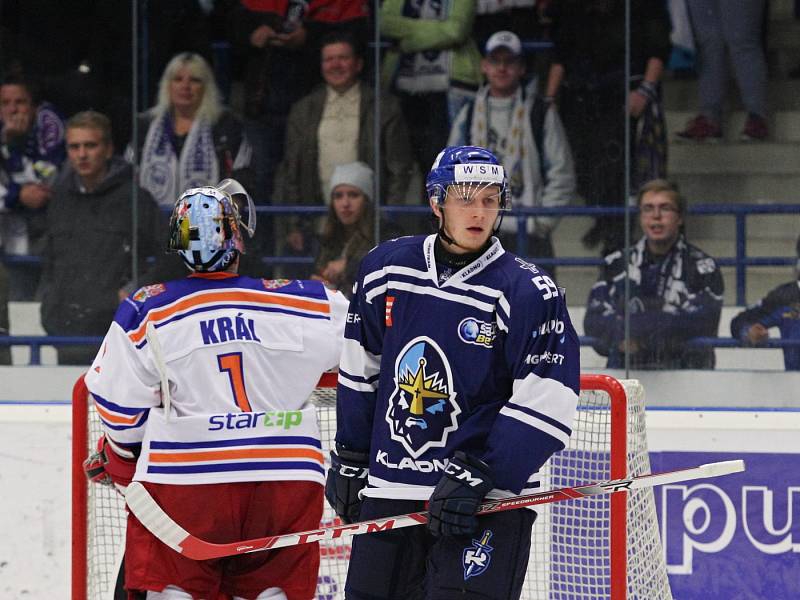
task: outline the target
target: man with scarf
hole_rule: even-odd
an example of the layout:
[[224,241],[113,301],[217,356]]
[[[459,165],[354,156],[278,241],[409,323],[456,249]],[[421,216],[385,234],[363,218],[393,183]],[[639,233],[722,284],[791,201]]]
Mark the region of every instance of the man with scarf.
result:
[[630,316],[629,338],[625,340],[624,319],[626,310],[625,297],[626,264],[624,251],[617,251],[608,255],[600,277],[591,290],[584,322],[585,334],[596,338],[595,350],[608,358],[607,368],[624,367],[626,351],[630,356],[630,368],[647,369],[712,369],[715,363],[714,348],[689,345],[688,341],[696,337],[716,337],[718,329],[723,298],[723,279],[717,262],[698,248],[688,243],[682,231],[686,205],[676,187],[665,180],[655,179],[645,184],[638,193],[639,222],[644,235],[631,249],[627,265],[630,289],[627,311]]
[[[498,31],[488,39],[481,67],[488,83],[479,90],[475,99],[463,107],[452,127],[448,145],[472,144],[489,148],[506,168],[514,207],[554,207],[567,205],[575,195],[575,178],[573,158],[560,118],[535,92],[536,80],[524,86],[525,65],[521,43],[517,35],[509,31]],[[499,235],[504,247],[537,259],[554,257],[551,234],[558,221],[557,217],[531,217],[526,220],[526,247],[517,245],[518,220],[511,218],[503,221]]]

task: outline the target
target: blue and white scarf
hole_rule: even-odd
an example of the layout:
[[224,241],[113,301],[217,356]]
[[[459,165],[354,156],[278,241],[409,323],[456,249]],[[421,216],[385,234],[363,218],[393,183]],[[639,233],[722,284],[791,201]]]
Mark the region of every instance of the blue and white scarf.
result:
[[195,119],[184,143],[179,157],[175,154],[174,133],[171,116],[167,112],[153,120],[148,130],[142,152],[140,172],[140,185],[150,192],[160,206],[173,206],[180,192],[189,188],[216,184],[219,179],[219,166],[216,155],[211,125],[203,119]]

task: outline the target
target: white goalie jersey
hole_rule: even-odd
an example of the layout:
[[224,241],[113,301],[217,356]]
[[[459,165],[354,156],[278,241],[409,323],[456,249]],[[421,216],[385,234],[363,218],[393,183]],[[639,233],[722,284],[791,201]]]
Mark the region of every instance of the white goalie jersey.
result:
[[[225,273],[207,273],[142,288],[123,302],[85,379],[112,449],[124,457],[138,456],[135,480],[174,484],[190,484],[246,481],[305,480],[324,483],[324,462],[315,410],[307,401],[322,373],[338,365],[347,310],[346,298],[314,281],[262,280]],[[152,347],[160,345],[172,399],[167,411],[161,395],[159,362]],[[155,327],[156,344],[148,340],[148,323]]]

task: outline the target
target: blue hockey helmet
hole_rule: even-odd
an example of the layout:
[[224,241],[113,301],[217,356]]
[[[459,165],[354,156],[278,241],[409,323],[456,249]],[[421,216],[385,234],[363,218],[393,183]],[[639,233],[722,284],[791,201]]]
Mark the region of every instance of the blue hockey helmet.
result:
[[[255,230],[256,214],[252,199],[238,182],[232,179],[225,179],[216,186],[207,186],[187,189],[176,202],[170,221],[168,249],[180,253],[185,264],[192,270],[200,272],[222,271],[232,264],[237,256],[245,251],[242,229],[252,238]],[[241,208],[247,212],[248,221],[245,225],[237,200],[247,204]]]
[[511,199],[504,168],[492,152],[484,148],[476,146],[449,146],[439,153],[426,179],[426,190],[430,200],[440,205],[444,203],[449,186],[457,186],[461,199],[468,200],[478,191],[493,184],[499,187],[499,206],[501,210],[511,210]]

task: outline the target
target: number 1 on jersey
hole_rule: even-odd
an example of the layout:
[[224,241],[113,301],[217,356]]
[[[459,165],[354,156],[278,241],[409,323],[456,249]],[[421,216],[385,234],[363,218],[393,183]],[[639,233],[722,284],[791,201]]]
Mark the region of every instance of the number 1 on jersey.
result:
[[251,412],[252,410],[247,394],[244,380],[242,352],[234,352],[236,353],[222,354],[217,356],[218,359],[219,371],[227,373],[236,405],[244,412]]

